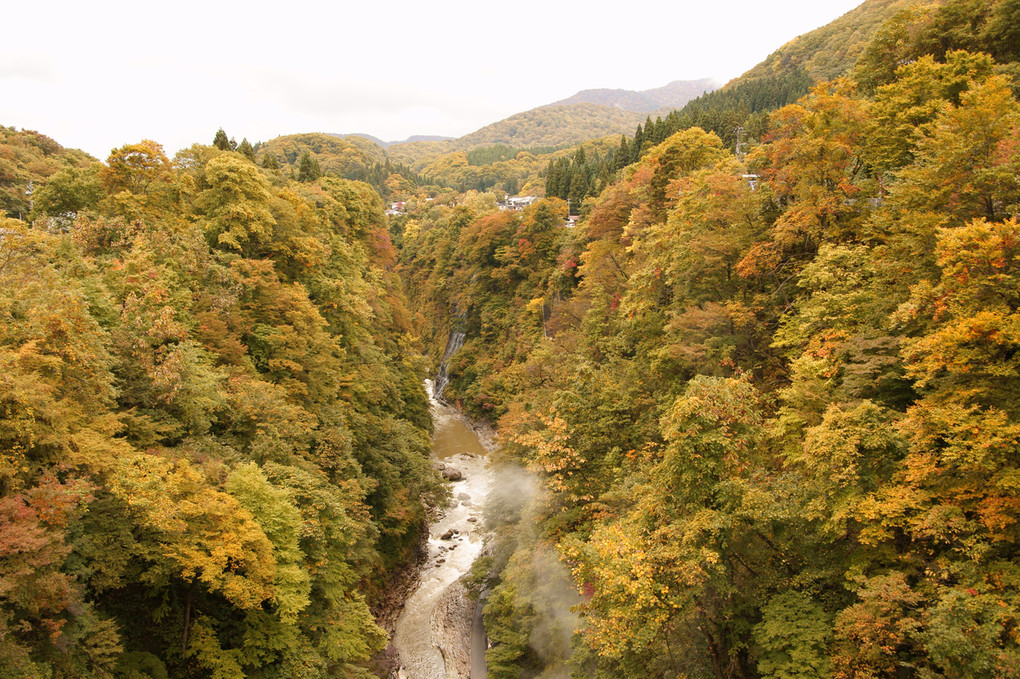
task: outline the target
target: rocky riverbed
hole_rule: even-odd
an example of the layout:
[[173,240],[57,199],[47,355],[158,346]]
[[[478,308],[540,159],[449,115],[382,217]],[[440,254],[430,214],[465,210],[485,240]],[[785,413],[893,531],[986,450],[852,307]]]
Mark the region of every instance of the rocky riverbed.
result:
[[433,440],[433,459],[452,486],[453,501],[431,524],[417,586],[407,599],[395,626],[392,645],[400,664],[395,676],[404,679],[467,679],[471,676],[470,653],[475,603],[459,581],[469,570],[484,547],[485,530],[481,512],[493,483],[488,457],[495,444],[495,437],[490,428],[474,427],[454,409],[433,400],[434,435]]

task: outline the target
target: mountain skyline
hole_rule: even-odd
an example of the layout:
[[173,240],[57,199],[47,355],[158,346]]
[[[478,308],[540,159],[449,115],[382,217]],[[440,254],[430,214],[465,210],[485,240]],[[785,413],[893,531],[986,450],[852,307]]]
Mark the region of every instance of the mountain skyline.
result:
[[[603,88],[582,90],[567,98],[520,112],[498,121],[494,121],[461,137],[452,137],[422,134],[416,134],[402,140],[385,141],[369,133],[360,132],[330,133],[341,138],[353,136],[369,140],[385,149],[396,145],[419,142],[448,141],[484,136],[485,131],[501,123],[505,123],[545,109],[590,104],[636,113],[653,114],[673,109],[680,109],[690,100],[721,87],[723,83],[713,78],[703,78],[695,80],[675,80],[664,86],[641,91]],[[513,143],[509,138],[496,143]],[[641,121],[639,116],[633,118],[635,124]],[[613,127],[613,123],[607,120],[608,127]],[[524,144],[531,145],[532,140]]]
[[636,112],[653,113],[666,109],[680,109],[690,100],[722,87],[725,83],[715,78],[706,77],[695,80],[675,80],[661,87],[638,91],[632,90],[603,88],[582,90],[571,96],[546,106],[568,105],[578,103],[591,103],[611,106],[625,110]]

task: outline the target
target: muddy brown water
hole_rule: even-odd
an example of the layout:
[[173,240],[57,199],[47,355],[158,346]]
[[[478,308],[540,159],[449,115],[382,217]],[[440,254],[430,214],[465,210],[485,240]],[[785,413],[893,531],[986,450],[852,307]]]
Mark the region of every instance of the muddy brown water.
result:
[[[396,624],[393,643],[399,655],[401,665],[400,676],[409,679],[446,679],[447,671],[437,638],[433,615],[440,600],[448,588],[468,571],[483,548],[484,530],[482,512],[493,481],[487,452],[467,421],[454,409],[432,399],[432,410],[434,425],[432,457],[462,472],[464,479],[453,483],[453,501],[440,518],[430,525],[427,559],[423,567],[419,586],[408,599]],[[452,529],[457,533],[452,539],[443,540],[442,536]],[[473,666],[471,677],[485,676],[483,667],[480,674]]]

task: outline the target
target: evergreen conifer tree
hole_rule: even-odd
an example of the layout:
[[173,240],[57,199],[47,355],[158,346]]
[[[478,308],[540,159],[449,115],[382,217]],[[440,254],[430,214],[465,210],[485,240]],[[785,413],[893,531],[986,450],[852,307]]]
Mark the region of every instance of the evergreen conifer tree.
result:
[[238,146],[238,151],[252,162],[255,162],[256,158],[254,149],[250,143],[246,138],[243,138],[241,143]]
[[631,148],[625,135],[622,135],[621,142],[619,149],[615,156],[614,160],[613,169],[618,172],[629,164],[631,159]]
[[589,187],[589,182],[583,166],[575,164],[570,179],[568,194],[568,198],[575,210],[579,207],[588,193]]
[[320,167],[316,159],[311,156],[310,152],[306,151],[301,157],[298,166],[297,180],[303,182],[309,182],[317,180],[322,174]]
[[555,165],[553,160],[550,160],[546,172],[546,182],[545,189],[547,198],[558,195],[558,184]]
[[230,142],[223,128],[219,128],[214,137],[213,146],[224,151],[230,150]]
[[644,133],[641,125],[639,124],[635,132],[633,144],[631,150],[631,156],[630,161],[631,163],[636,162],[641,158],[641,150],[644,139]]

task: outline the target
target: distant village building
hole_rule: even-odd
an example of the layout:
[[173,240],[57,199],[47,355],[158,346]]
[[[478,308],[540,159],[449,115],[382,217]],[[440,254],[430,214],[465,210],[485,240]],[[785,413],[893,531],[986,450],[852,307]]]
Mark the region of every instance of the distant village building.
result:
[[536,196],[513,196],[515,197],[506,196],[505,201],[499,204],[500,209],[511,211],[520,211],[534,203],[540,199]]
[[391,204],[389,208],[385,211],[388,216],[393,216],[405,214],[405,201],[399,201]]

